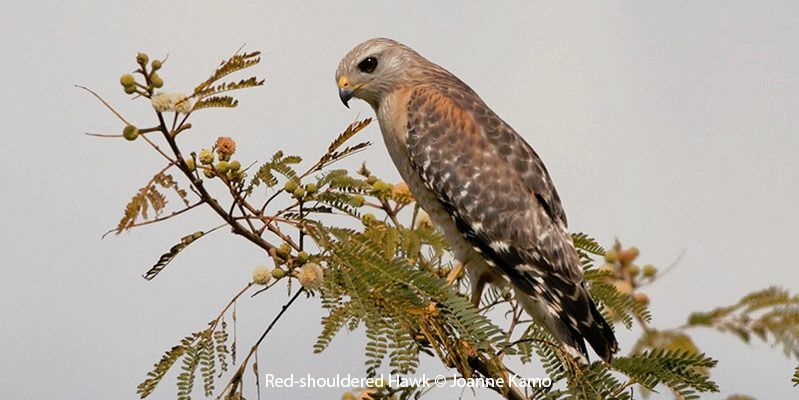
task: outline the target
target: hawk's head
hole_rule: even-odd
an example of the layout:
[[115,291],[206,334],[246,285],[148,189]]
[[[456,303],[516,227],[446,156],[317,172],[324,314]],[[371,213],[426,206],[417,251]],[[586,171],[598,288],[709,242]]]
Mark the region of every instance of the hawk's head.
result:
[[405,85],[410,81],[417,66],[427,61],[413,50],[391,39],[375,38],[364,42],[356,46],[341,60],[336,72],[336,79],[339,90],[339,95],[343,103],[348,107],[348,102],[352,97],[363,99],[376,109],[383,97],[401,85]]

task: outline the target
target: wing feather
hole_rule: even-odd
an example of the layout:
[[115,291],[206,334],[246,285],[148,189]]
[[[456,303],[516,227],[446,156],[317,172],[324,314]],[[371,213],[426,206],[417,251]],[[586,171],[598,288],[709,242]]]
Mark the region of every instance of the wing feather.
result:
[[617,346],[612,330],[604,320],[587,293],[578,256],[566,227],[566,219],[559,197],[541,160],[529,144],[486,106],[474,92],[458,80],[418,87],[411,93],[408,103],[408,153],[412,165],[428,189],[434,193],[465,237],[490,265],[500,269],[517,288],[533,298],[544,302],[551,315],[561,321],[579,346],[584,346],[581,338],[587,339],[604,360],[609,360]]
[[582,278],[579,261],[566,228],[566,219],[559,197],[541,160],[529,145],[514,130],[498,117],[470,90],[443,89],[438,87],[419,87],[411,94],[408,111],[408,152],[412,164],[427,185],[470,233],[474,245],[479,247],[480,242],[512,250],[514,260],[496,260],[529,263],[560,273],[578,285]]

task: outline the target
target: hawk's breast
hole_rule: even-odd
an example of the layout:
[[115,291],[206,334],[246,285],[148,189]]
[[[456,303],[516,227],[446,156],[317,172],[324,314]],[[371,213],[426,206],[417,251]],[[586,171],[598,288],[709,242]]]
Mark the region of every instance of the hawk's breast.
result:
[[416,200],[422,209],[429,214],[431,219],[441,230],[448,242],[453,248],[456,258],[464,263],[469,262],[472,266],[485,265],[482,257],[473,250],[472,246],[464,237],[434,192],[427,188],[424,182],[411,163],[407,147],[408,130],[407,123],[407,103],[410,96],[411,90],[395,92],[383,99],[376,113],[386,147],[394,164]]

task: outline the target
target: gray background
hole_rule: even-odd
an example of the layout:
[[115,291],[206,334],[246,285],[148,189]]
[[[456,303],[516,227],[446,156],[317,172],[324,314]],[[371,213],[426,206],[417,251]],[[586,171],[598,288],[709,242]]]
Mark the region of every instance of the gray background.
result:
[[[265,257],[243,241],[222,232],[187,251],[153,282],[145,282],[139,275],[181,236],[216,222],[208,210],[198,210],[190,216],[101,241],[100,234],[115,225],[127,200],[159,167],[161,161],[141,143],[86,138],[84,131],[115,132],[122,126],[92,98],[71,85],[88,84],[142,126],[153,120],[145,102],[128,102],[116,80],[132,67],[136,51],[170,57],[162,73],[168,90],[188,91],[240,45],[265,51],[259,74],[267,78],[267,87],[241,94],[240,109],[197,114],[195,128],[180,139],[187,150],[210,145],[217,135],[232,135],[239,141],[241,160],[262,160],[279,148],[313,158],[352,119],[373,115],[363,102],[345,110],[337,98],[333,75],[339,59],[358,42],[376,36],[392,37],[409,45],[460,76],[535,147],[547,163],[561,195],[573,230],[587,231],[608,245],[616,237],[642,248],[641,262],[667,267],[684,251],[678,266],[647,290],[653,300],[654,326],[665,328],[681,324],[691,311],[732,303],[746,292],[777,284],[799,292],[795,259],[799,170],[799,77],[799,11],[796,2],[624,2],[544,3],[352,2],[307,5],[284,2],[3,2],[0,75],[3,89],[2,222],[3,277],[0,281],[0,399],[134,399],[135,387],[163,351],[211,319]],[[342,333],[324,355],[312,355],[311,346],[320,329],[318,299],[300,303],[278,327],[260,354],[262,372],[328,375],[336,371],[362,375],[362,335]],[[713,373],[724,394],[747,393],[766,399],[794,398],[799,392],[789,384],[794,362],[759,342],[748,346],[730,336],[699,330],[694,333],[699,347],[721,361]],[[285,300],[285,291],[277,290],[239,305],[239,346],[246,348]],[[398,180],[374,124],[364,135],[377,144],[361,155],[380,176]],[[279,398],[338,398],[340,391],[265,391]],[[152,397],[174,398],[173,376]],[[622,349],[629,349],[636,334],[621,329]],[[451,398],[458,393],[439,391],[429,398]]]

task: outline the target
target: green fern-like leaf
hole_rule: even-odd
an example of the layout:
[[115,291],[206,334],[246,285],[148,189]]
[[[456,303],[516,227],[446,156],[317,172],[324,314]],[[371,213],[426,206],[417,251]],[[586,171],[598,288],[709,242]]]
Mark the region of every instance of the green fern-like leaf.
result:
[[331,191],[342,192],[353,194],[360,194],[364,195],[369,193],[372,189],[371,185],[364,180],[353,177],[348,175],[346,170],[336,170],[324,175],[320,180],[319,185],[322,186],[327,185]]
[[376,376],[378,370],[382,364],[383,360],[388,352],[387,336],[391,331],[385,320],[374,318],[369,318],[365,320],[367,342],[365,347],[366,365],[366,370],[367,376],[372,377]]
[[568,393],[570,398],[597,400],[613,399],[624,400],[629,400],[631,397],[624,384],[618,380],[607,366],[601,362],[594,362],[586,369],[569,377],[568,384]]
[[371,118],[366,118],[366,119],[359,121],[354,122],[347,127],[328,147],[328,153],[333,153],[349,140],[355,135],[371,123]]
[[702,354],[686,352],[685,351],[656,349],[628,357],[620,357],[613,361],[613,367],[629,376],[648,389],[654,390],[657,385],[663,384],[686,399],[694,399],[699,398],[695,392],[715,392],[719,390],[717,385],[709,379],[703,370],[716,366],[716,361]]
[[165,196],[159,191],[155,185],[152,183],[144,187],[140,188],[138,192],[134,195],[126,206],[122,217],[119,222],[115,231],[116,234],[122,233],[133,226],[139,218],[146,220],[150,218],[150,210],[158,217],[166,206],[167,200]]
[[460,337],[470,343],[474,347],[483,351],[491,351],[495,347],[508,347],[507,339],[503,331],[491,322],[491,320],[479,313],[469,301],[464,297],[451,292],[446,292],[444,300],[441,305],[445,319],[448,325],[453,327],[460,335]]
[[195,88],[194,93],[202,93],[213,84],[226,76],[238,71],[254,66],[260,62],[260,52],[243,53],[237,53],[228,59],[221,62],[219,66],[209,78]]
[[330,253],[324,296],[329,297],[328,304],[335,304],[344,292],[349,298],[349,302],[336,311],[334,317],[326,320],[318,349],[322,349],[344,322],[355,320],[365,323],[368,341],[366,346],[367,372],[373,375],[382,364],[383,359],[389,357],[389,366],[402,373],[413,371],[418,364],[418,350],[412,341],[425,317],[442,329],[449,329],[441,340],[448,341],[439,345],[446,347],[452,345],[451,340],[464,340],[474,349],[489,351],[507,343],[503,332],[482,315],[463,297],[453,292],[450,286],[442,279],[409,265],[405,257],[397,257],[401,234],[394,228],[385,227],[361,233],[350,230],[333,228],[326,231],[328,235],[317,238]]
[[371,119],[368,118],[363,120],[354,122],[329,145],[328,150],[320,159],[317,164],[319,169],[320,169],[334,162],[356,153],[371,144],[368,142],[364,142],[339,150],[345,143],[371,123]]
[[[591,295],[599,304],[606,319],[611,320],[613,316],[617,317],[629,330],[632,326],[633,316],[647,322],[651,321],[651,315],[646,306],[636,301],[629,295],[619,292],[615,286],[603,280],[592,280],[589,290]],[[612,315],[607,313],[608,310],[612,311]]]
[[594,262],[593,256],[605,256],[605,249],[593,238],[584,233],[572,233],[572,239],[575,247],[578,253],[582,267],[586,270],[592,267]]
[[360,219],[360,212],[357,208],[361,205],[357,202],[352,194],[338,191],[326,191],[321,193],[314,198],[318,203],[324,204],[329,206],[333,209],[356,218]]
[[179,358],[185,354],[186,348],[182,345],[178,345],[167,351],[161,359],[155,364],[154,369],[147,373],[147,379],[138,385],[137,393],[142,399],[150,395],[155,389],[172,366]]
[[192,346],[187,348],[183,360],[182,371],[177,378],[177,400],[190,400],[193,390],[196,377],[196,372],[200,362],[199,351],[197,347]]
[[241,80],[237,82],[228,82],[208,87],[199,91],[195,91],[194,96],[195,98],[202,99],[210,96],[214,96],[220,93],[255,87],[263,85],[265,81],[262,79],[260,80],[254,77],[249,77],[251,78]]
[[169,166],[155,174],[145,186],[139,189],[126,206],[122,217],[113,231],[115,234],[119,234],[133,227],[140,220],[147,221],[151,216],[158,217],[165,210],[167,203],[167,198],[158,188],[170,189],[175,192],[181,201],[187,206],[189,205],[186,191],[180,188],[172,176],[164,172]]
[[192,243],[204,235],[202,231],[195,232],[195,233],[182,237],[179,243],[171,247],[168,252],[161,255],[157,263],[150,268],[143,276],[145,280],[152,280],[156,276],[183,250]]
[[214,384],[216,371],[215,358],[215,352],[214,341],[209,332],[202,336],[198,345],[198,355],[200,366],[200,370],[203,382],[203,387],[205,396],[211,396],[214,391]]
[[389,355],[391,371],[392,374],[405,374],[414,372],[418,366],[419,362],[418,356],[419,352],[417,343],[410,334],[407,329],[405,329],[400,325],[398,320],[393,320],[389,340],[390,351]]
[[213,96],[197,101],[193,107],[193,111],[195,111],[206,108],[236,108],[239,101],[230,96]]
[[299,183],[297,171],[293,169],[292,165],[300,163],[303,160],[298,156],[285,156],[282,151],[278,151],[273,155],[272,159],[261,166],[256,173],[250,185],[252,187],[260,185],[262,182],[269,187],[274,187],[278,182],[278,178],[273,174],[276,172],[291,180]]
[[227,332],[227,323],[222,320],[221,328],[213,333],[214,344],[215,346],[215,351],[217,355],[217,362],[219,363],[220,367],[219,377],[229,369],[228,358],[230,354],[227,344],[229,336]]
[[348,304],[346,303],[331,310],[329,315],[325,316],[322,320],[323,329],[314,345],[314,352],[319,353],[325,350],[329,345],[332,339],[346,322],[346,321],[349,316]]
[[799,356],[799,296],[791,295],[786,289],[771,287],[745,296],[738,302],[730,306],[716,308],[708,312],[697,312],[690,315],[687,326],[708,326],[723,332],[731,332],[747,343],[754,336],[765,342],[771,341],[776,344],[782,345],[785,354]]
[[188,206],[189,204],[186,191],[180,188],[177,183],[171,175],[163,173],[159,173],[153,177],[153,182],[157,184],[166,189],[172,189],[179,197],[183,201],[184,205]]
[[540,361],[542,367],[553,382],[557,382],[567,378],[569,371],[567,368],[568,364],[557,341],[543,328],[536,324],[530,324],[527,328],[522,336],[514,343],[522,362],[527,363],[531,362],[534,353]]
[[584,233],[580,232],[581,233],[572,233],[572,239],[574,244],[576,248],[583,251],[594,255],[603,256],[605,255],[605,249],[593,238]]

